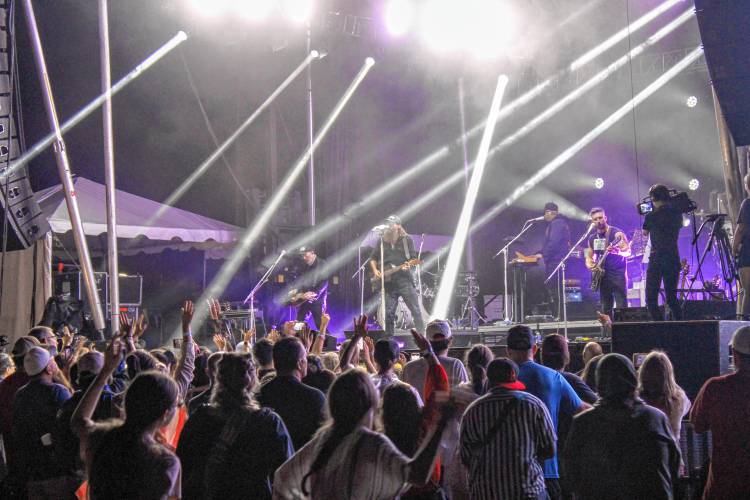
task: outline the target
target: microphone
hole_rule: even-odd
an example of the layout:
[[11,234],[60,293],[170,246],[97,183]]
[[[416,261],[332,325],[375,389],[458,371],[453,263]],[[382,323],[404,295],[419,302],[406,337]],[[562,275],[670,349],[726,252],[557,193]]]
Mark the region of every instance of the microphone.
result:
[[535,222],[542,221],[544,220],[544,216],[538,216],[540,217],[533,218],[528,220],[527,222]]
[[385,224],[380,224],[382,225],[378,225],[372,228],[372,231],[380,232],[384,231],[389,228],[389,225]]

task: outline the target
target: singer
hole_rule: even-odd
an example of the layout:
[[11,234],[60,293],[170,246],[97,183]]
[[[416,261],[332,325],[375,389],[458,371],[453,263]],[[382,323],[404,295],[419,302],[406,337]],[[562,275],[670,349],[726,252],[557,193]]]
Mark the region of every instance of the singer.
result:
[[[385,299],[385,331],[389,336],[394,334],[398,300],[400,296],[411,313],[418,331],[424,332],[424,323],[415,286],[410,271],[416,260],[416,254],[413,240],[406,232],[401,224],[401,219],[395,215],[391,215],[386,219],[384,224],[373,229],[381,232],[381,244],[374,248],[369,258],[369,263],[373,276],[373,281],[379,288],[381,281],[384,281]],[[381,245],[383,258],[380,263]]]
[[[549,276],[557,267],[565,256],[570,246],[570,228],[566,217],[559,213],[558,205],[552,202],[548,202],[544,206],[543,220],[547,222],[544,243],[541,249],[537,252],[536,256],[544,260],[546,275]],[[552,312],[558,319],[562,317],[561,304],[564,287],[558,270],[558,279],[552,279],[547,284],[547,289]]]

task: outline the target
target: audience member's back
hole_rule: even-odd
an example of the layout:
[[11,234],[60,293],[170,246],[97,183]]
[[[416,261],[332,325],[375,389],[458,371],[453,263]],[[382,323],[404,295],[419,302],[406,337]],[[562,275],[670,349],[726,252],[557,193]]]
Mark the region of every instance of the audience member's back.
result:
[[[427,325],[425,334],[431,345],[434,352],[437,356],[440,363],[446,371],[451,387],[455,387],[464,382],[468,382],[468,376],[465,368],[461,360],[446,355],[452,340],[452,333],[449,324],[443,320],[433,320]],[[424,394],[424,387],[428,364],[425,359],[421,358],[409,362],[403,367],[402,380],[417,389],[422,397]]]
[[744,327],[736,331],[732,340],[732,348],[735,367],[735,373],[709,379],[701,389],[695,401],[690,417],[691,422],[697,432],[711,431],[713,443],[709,473],[704,498],[714,500],[747,498],[750,490],[747,477],[750,470],[750,426],[747,421],[750,414],[750,328]]
[[271,497],[271,480],[276,469],[292,455],[293,451],[288,433],[280,417],[268,408],[261,409],[251,399],[251,392],[256,376],[250,353],[225,353],[219,362],[216,372],[211,404],[199,407],[186,423],[177,450],[182,466],[183,499],[221,498],[248,498],[259,499]]
[[325,395],[319,390],[308,386],[301,382],[307,371],[307,358],[304,346],[299,340],[293,337],[286,337],[275,343],[273,350],[273,357],[277,375],[262,385],[257,397],[261,405],[272,409],[281,416],[288,430],[294,444],[295,450],[299,449],[310,440],[323,422],[324,416]]
[[677,477],[680,455],[672,436],[668,420],[662,412],[645,404],[635,396],[637,382],[634,368],[628,359],[618,354],[609,354],[601,358],[597,370],[597,385],[600,399],[593,408],[575,417],[566,444],[563,459],[566,481],[578,499],[671,499],[673,484]]

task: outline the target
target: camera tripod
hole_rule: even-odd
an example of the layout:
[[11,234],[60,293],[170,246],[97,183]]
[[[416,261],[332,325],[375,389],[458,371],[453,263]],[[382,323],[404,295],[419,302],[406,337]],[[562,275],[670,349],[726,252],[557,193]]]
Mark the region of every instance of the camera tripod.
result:
[[[723,279],[728,288],[730,298],[734,298],[733,284],[737,277],[737,270],[731,252],[731,245],[728,234],[723,225],[728,214],[708,214],[705,219],[697,230],[694,229],[694,236],[692,241],[692,245],[695,249],[695,254],[698,259],[698,264],[694,275],[690,281],[688,291],[692,291],[695,281],[700,277],[702,281],[705,281],[702,270],[703,264],[710,250],[715,249],[719,261]],[[702,253],[698,248],[698,240],[705,227],[708,223],[711,223],[710,235],[708,240]],[[695,229],[695,214],[693,214],[693,226]]]

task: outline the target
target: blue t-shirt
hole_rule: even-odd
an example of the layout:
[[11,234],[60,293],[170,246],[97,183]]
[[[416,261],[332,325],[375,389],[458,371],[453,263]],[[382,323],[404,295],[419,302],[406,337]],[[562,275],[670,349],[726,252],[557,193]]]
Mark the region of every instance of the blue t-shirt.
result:
[[[528,361],[519,365],[518,379],[526,385],[526,391],[540,399],[547,407],[556,433],[558,429],[558,414],[573,415],[583,403],[570,385],[560,373],[532,361]],[[554,457],[546,460],[544,464],[544,472],[545,478],[559,478],[557,451]]]

